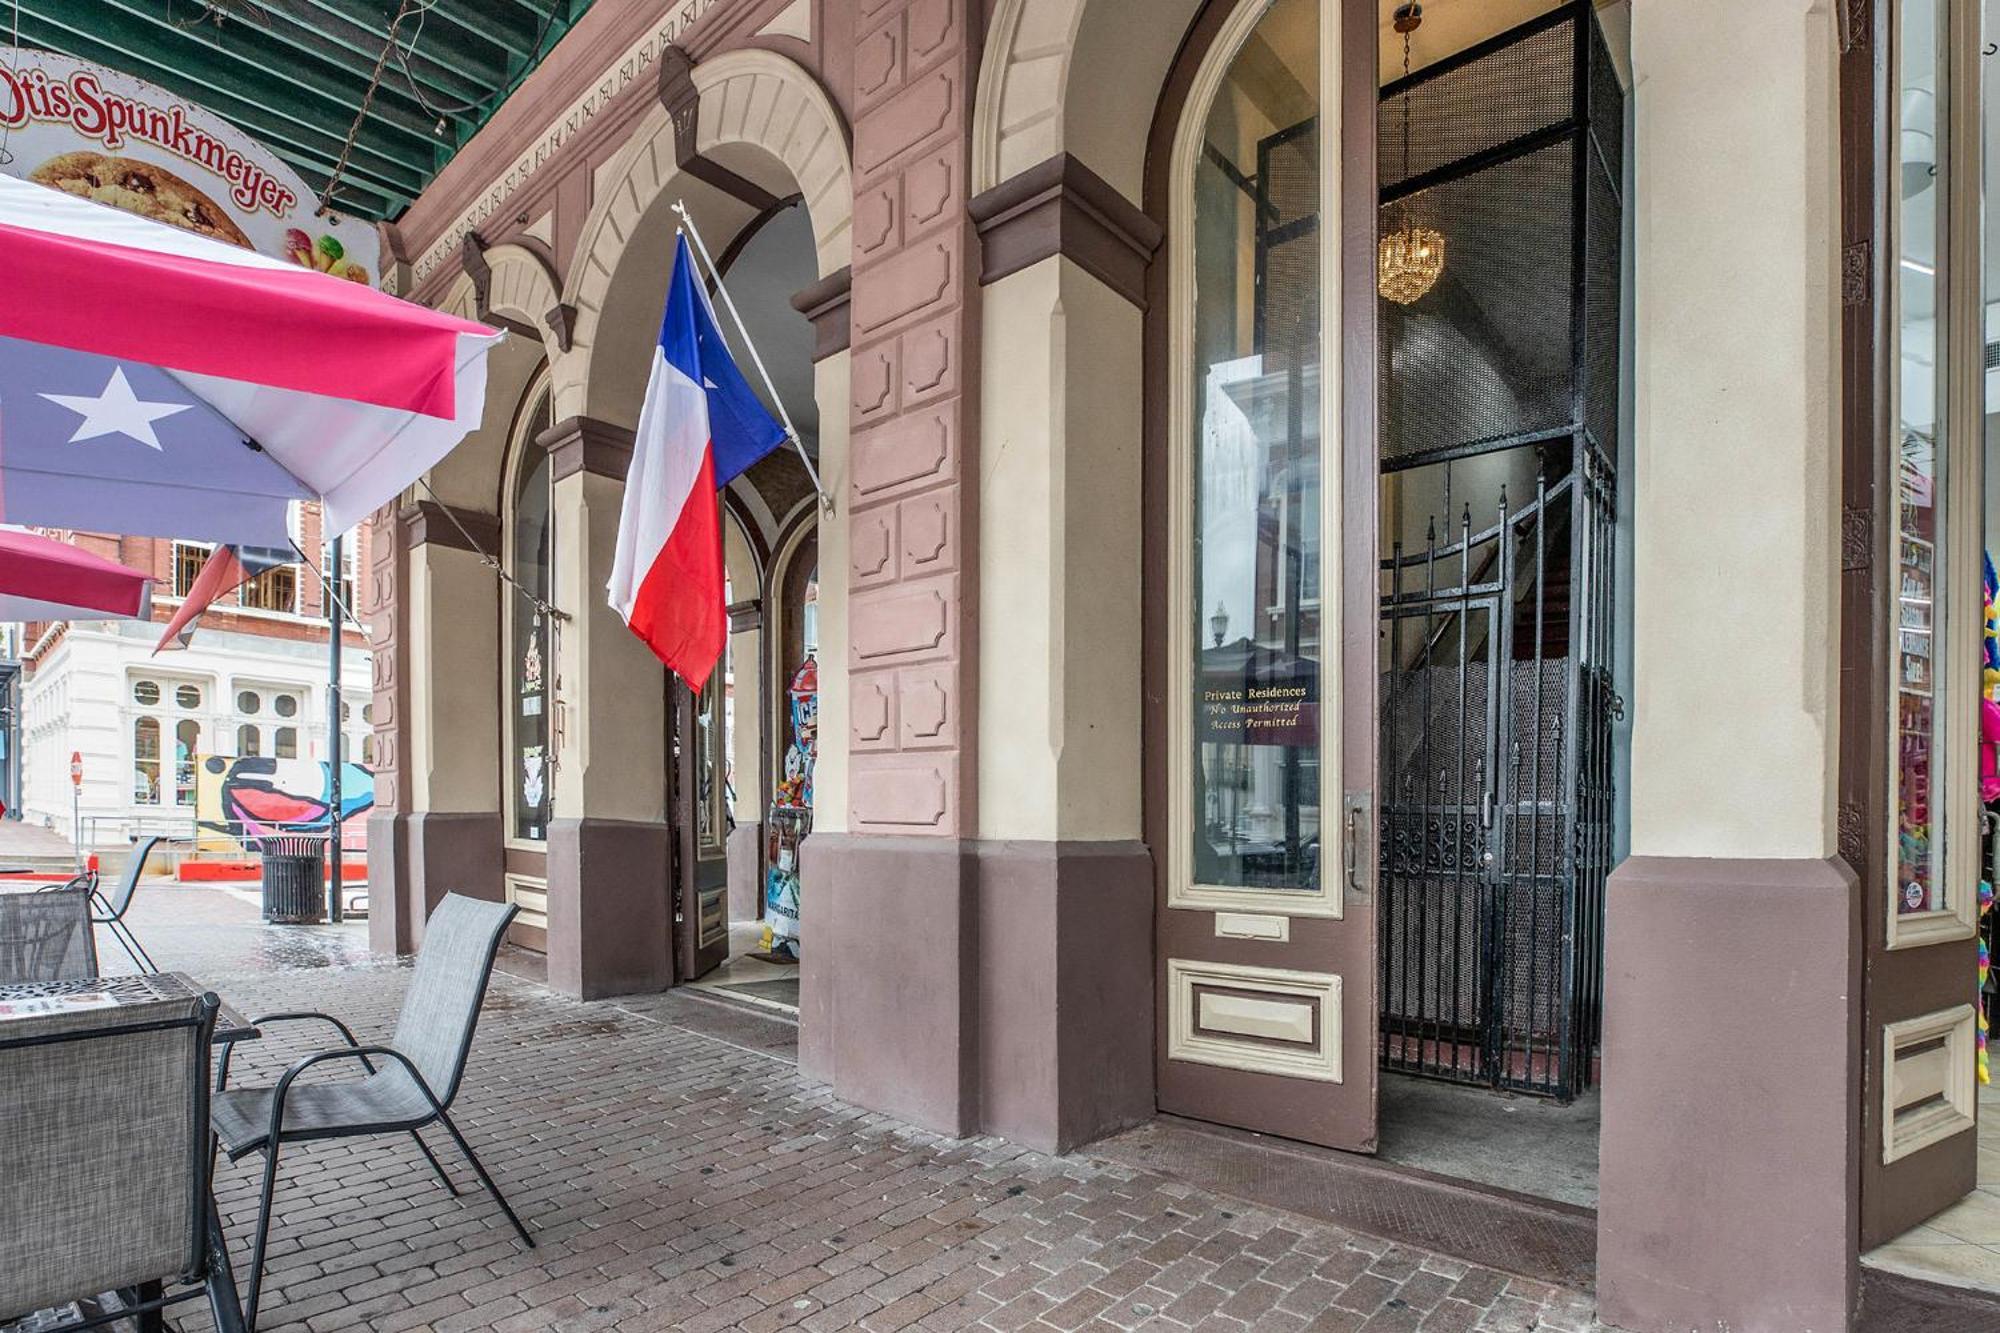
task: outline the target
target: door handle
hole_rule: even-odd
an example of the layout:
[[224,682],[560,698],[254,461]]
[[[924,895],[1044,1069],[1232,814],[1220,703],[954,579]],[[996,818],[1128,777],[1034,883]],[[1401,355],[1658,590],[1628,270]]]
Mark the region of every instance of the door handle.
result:
[[1365,893],[1367,889],[1360,860],[1360,852],[1365,836],[1364,820],[1370,807],[1370,794],[1366,792],[1349,792],[1344,800],[1344,818],[1343,847],[1345,875],[1348,888],[1357,893]]

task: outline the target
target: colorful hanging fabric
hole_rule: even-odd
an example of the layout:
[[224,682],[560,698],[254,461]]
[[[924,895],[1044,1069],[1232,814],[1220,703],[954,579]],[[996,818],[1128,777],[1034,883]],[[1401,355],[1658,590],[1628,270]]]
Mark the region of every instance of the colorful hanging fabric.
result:
[[789,691],[793,738],[784,758],[784,771],[775,786],[769,818],[765,912],[764,952],[782,960],[797,960],[800,944],[800,846],[810,830],[817,743],[817,664],[810,654],[795,673]]
[[1978,940],[1977,959],[1977,983],[1975,1009],[1977,1015],[1976,1032],[1976,1063],[1978,1082],[1983,1085],[1991,1084],[1988,1046],[1990,1021],[1986,1005],[1986,989],[1991,969],[1990,947],[1983,926],[1985,918],[1993,909],[1995,891],[1991,881],[1982,881],[1979,890],[1979,911],[1982,927]]

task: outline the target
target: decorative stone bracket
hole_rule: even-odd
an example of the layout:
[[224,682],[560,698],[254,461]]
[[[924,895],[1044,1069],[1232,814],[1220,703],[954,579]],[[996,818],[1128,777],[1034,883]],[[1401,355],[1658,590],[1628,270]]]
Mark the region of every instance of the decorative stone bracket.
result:
[[813,360],[817,362],[850,346],[851,266],[845,266],[792,295],[790,304],[812,324],[814,332]]
[[1160,225],[1077,159],[1065,153],[1047,159],[973,198],[967,206],[981,236],[983,256],[980,280],[983,286],[1059,253],[1070,259],[1134,305],[1143,307],[1146,269],[1163,236]]
[[540,330],[519,320],[493,311],[490,302],[493,271],[485,257],[486,243],[474,232],[467,232],[461,246],[461,265],[464,272],[473,282],[477,317],[480,322],[501,328],[539,342],[543,336]]
[[777,207],[783,201],[752,181],[702,155],[698,149],[700,94],[693,81],[694,60],[681,47],[670,45],[664,50],[659,67],[658,97],[673,121],[675,153],[678,166],[690,175],[734,197],[760,213]]
[[550,452],[552,480],[559,481],[578,472],[586,472],[623,481],[629,468],[635,438],[631,430],[589,417],[575,416],[560,421],[537,436],[537,442]]

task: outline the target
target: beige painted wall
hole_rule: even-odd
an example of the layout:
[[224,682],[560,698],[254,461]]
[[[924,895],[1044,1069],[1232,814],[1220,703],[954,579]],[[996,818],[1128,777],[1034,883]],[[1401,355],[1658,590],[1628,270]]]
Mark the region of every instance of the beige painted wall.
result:
[[553,817],[662,822],[665,818],[665,680],[662,666],[608,605],[605,589],[613,562],[623,484],[599,475],[580,471],[555,483],[556,604],[573,618],[559,626],[557,707],[566,729],[553,791]]
[[1136,839],[1140,837],[1140,601],[1141,313],[1069,260],[1054,257],[989,285],[983,294],[982,431],[978,740],[981,837],[996,839]]
[[523,408],[522,397],[545,355],[543,344],[511,332],[488,355],[487,389],[480,427],[467,435],[425,478],[440,502],[481,513],[498,514],[501,472],[517,415]]
[[499,809],[499,625],[497,580],[473,553],[426,543],[410,551],[410,810],[429,812],[481,812]]
[[1743,4],[1736,0],[1635,0],[1632,11],[1636,156],[1635,669],[1632,852],[1646,856],[1822,858],[1834,847],[1836,633],[1838,560],[1838,222],[1835,51],[1831,2]]
[[[734,681],[733,720],[728,740],[734,773],[734,798],[731,811],[739,823],[761,819],[762,784],[760,753],[762,730],[762,701],[759,687],[763,636],[759,629],[730,634],[729,649]],[[729,575],[731,601],[739,602],[752,599],[759,594],[758,570],[749,544],[736,520],[726,518],[723,526],[725,566]],[[767,599],[765,617],[771,615]]]
[[849,552],[849,524],[844,510],[849,497],[850,352],[843,350],[815,364],[815,392],[820,407],[819,468],[826,491],[835,498],[836,514],[823,517],[819,527],[821,577],[819,591],[819,714],[818,751],[814,775],[814,830],[846,832],[848,803],[848,748],[850,697],[847,666],[848,642],[847,620]]

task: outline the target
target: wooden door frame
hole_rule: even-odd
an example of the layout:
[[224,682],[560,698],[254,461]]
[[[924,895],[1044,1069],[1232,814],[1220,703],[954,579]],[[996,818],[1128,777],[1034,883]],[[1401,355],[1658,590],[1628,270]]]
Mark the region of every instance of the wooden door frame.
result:
[[1895,84],[1890,37],[1899,1],[1840,0],[1839,127],[1841,188],[1841,536],[1837,852],[1858,877],[1864,979],[1852,1022],[1863,1076],[1856,1125],[1862,1251],[1891,1239],[1935,1213],[1939,1204],[1970,1190],[1976,1178],[1976,1134],[1962,1133],[1885,1164],[1885,1022],[1943,1008],[1974,993],[1970,984],[1955,991],[1948,976],[1961,955],[1970,978],[1974,940],[1901,951],[1887,947],[1892,890],[1889,862],[1890,671],[1886,637],[1894,631],[1893,574],[1883,557],[1897,522],[1892,375],[1899,345],[1892,296],[1898,267],[1888,209],[1896,196],[1894,122],[1884,111]]
[[[1174,823],[1173,742],[1168,710],[1186,703],[1169,696],[1169,654],[1174,640],[1167,572],[1173,538],[1171,472],[1175,462],[1170,420],[1175,370],[1172,351],[1173,245],[1157,247],[1146,269],[1142,369],[1142,825],[1154,866],[1156,919],[1167,921],[1170,886]],[[1377,749],[1375,635],[1351,633],[1353,627],[1377,623],[1375,508],[1371,502],[1361,525],[1343,511],[1342,644],[1337,672],[1342,681],[1339,786],[1321,790],[1322,873],[1340,877],[1349,792],[1364,796],[1355,854],[1366,892],[1343,889],[1349,903],[1364,906],[1365,927],[1350,910],[1347,922],[1368,931],[1370,964],[1363,975],[1342,977],[1343,1083],[1364,1078],[1371,1109],[1376,1097],[1379,996],[1373,949],[1377,828],[1373,800]],[[1339,263],[1341,275],[1340,450],[1322,450],[1327,473],[1338,467],[1342,495],[1376,494],[1376,124],[1379,78],[1341,80]],[[1145,161],[1143,210],[1171,242],[1174,146],[1198,75],[1231,20],[1249,0],[1206,0],[1193,19],[1167,74],[1150,128]],[[1322,16],[1338,7],[1342,53],[1378,50],[1378,16],[1375,0],[1322,0]],[[1156,1072],[1164,1067],[1171,1008],[1156,924],[1154,950]],[[1350,562],[1364,545],[1366,578],[1357,575]],[[1349,1146],[1374,1150],[1373,1111],[1367,1139]],[[1357,1024],[1365,1034],[1365,1044],[1351,1038]]]

